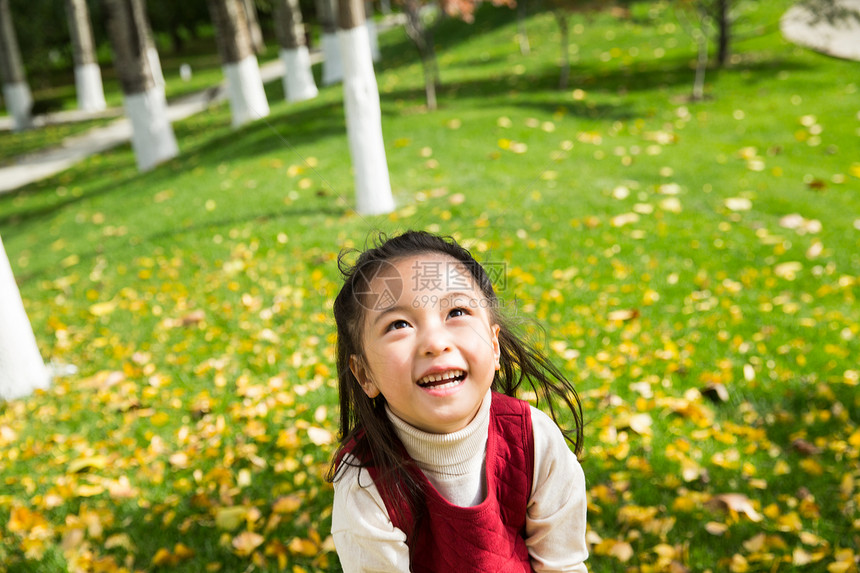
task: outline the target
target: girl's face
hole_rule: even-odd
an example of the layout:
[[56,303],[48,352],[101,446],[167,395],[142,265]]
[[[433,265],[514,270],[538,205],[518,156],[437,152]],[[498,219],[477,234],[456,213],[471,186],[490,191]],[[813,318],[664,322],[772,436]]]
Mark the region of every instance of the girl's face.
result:
[[363,356],[351,356],[350,367],[366,394],[372,398],[382,393],[393,413],[415,427],[431,433],[450,433],[464,428],[475,416],[499,366],[499,326],[492,321],[487,299],[475,284],[469,272],[455,259],[442,254],[431,253],[398,260],[370,280],[370,294],[363,299],[375,304],[366,304],[362,342]]

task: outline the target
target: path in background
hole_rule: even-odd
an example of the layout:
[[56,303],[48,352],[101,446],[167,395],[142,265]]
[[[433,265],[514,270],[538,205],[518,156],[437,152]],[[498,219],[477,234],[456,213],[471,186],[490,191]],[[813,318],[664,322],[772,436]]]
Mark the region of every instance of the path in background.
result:
[[[128,118],[123,117],[106,126],[94,128],[83,134],[66,138],[60,146],[20,156],[14,159],[15,163],[0,168],[0,194],[5,193],[55,174],[90,156],[120,145],[130,140],[132,131]],[[167,113],[171,123],[203,111],[212,105],[226,100],[226,85],[223,81],[219,86],[169,102]],[[121,114],[122,109],[113,109],[106,112],[91,114],[73,111],[43,116],[35,121],[44,125],[66,121],[72,121]],[[260,66],[261,75],[264,83],[278,79],[286,72],[283,63],[279,58]],[[311,54],[311,63],[321,62],[321,53]]]

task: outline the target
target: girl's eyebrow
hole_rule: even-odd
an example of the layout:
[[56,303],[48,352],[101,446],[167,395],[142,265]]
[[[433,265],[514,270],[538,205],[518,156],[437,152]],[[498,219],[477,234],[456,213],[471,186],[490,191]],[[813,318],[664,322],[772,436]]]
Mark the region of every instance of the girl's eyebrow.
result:
[[393,305],[395,306],[388,307],[383,310],[373,319],[372,324],[374,326],[384,319],[387,315],[395,313],[404,313],[408,311],[409,307],[405,305]]
[[471,293],[463,291],[457,291],[453,292],[450,292],[439,298],[453,298],[459,296],[469,298],[475,300],[478,298],[474,292]]

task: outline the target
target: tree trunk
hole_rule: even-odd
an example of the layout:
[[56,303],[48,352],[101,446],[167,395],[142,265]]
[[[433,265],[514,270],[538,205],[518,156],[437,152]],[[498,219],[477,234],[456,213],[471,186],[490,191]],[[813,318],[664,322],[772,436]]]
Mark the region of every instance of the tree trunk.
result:
[[698,30],[699,33],[695,35],[695,39],[697,46],[697,59],[696,70],[693,89],[691,97],[693,101],[700,101],[704,99],[705,78],[708,60],[708,41],[707,36],[703,31]]
[[437,110],[436,88],[439,83],[438,66],[435,50],[432,26],[428,26],[424,21],[421,14],[421,2],[417,0],[403,0],[403,9],[406,16],[405,31],[418,50],[422,63],[424,73],[425,93],[426,103],[428,110]]
[[1,239],[0,240],[0,310],[0,400],[9,400],[27,396],[35,389],[48,387],[50,383],[50,374],[41,357],[33,331],[29,321]]
[[167,115],[167,107],[163,86],[158,85],[153,73],[149,46],[147,42],[147,24],[141,0],[103,0],[106,23],[114,55],[114,65],[123,93],[123,100],[126,113],[132,125],[132,144],[138,167],[143,172],[179,154],[173,130]]
[[527,12],[527,0],[519,0],[517,3],[517,33],[521,55],[526,56],[530,54],[530,45],[528,35],[526,28]]
[[86,0],[66,0],[65,4],[70,30],[75,68],[75,78],[78,108],[84,111],[100,111],[106,109],[101,73],[97,61],[94,40]]
[[259,22],[256,6],[254,0],[242,0],[243,5],[248,25],[252,46],[256,55],[262,54],[265,50],[265,44],[261,28]]
[[315,98],[318,94],[318,90],[315,84],[312,72],[309,51],[307,47],[302,15],[298,0],[274,0],[274,20],[276,36],[280,46],[279,55],[285,67],[283,82],[286,101],[295,102]]
[[338,0],[316,0],[317,18],[321,27],[321,37],[320,41],[323,58],[322,73],[322,85],[331,85],[341,81],[343,77],[343,66],[337,32],[337,18],[336,13]]
[[568,16],[564,9],[556,9],[553,12],[559,27],[560,33],[560,40],[561,54],[560,69],[559,88],[563,90],[567,89],[569,80],[570,67],[569,48],[569,27]]
[[237,127],[249,122],[269,115],[269,108],[257,59],[254,53],[244,9],[239,0],[207,0],[216,32],[216,39],[222,63],[222,68],[228,84],[228,93],[231,109],[233,126]]
[[361,214],[373,215],[391,212],[395,207],[392,194],[381,124],[381,112],[378,88],[374,72],[370,45],[364,13],[363,0],[338,0],[338,33],[343,59],[345,112],[349,145],[355,177],[356,199],[356,210]]
[[730,53],[731,29],[730,6],[730,0],[716,0],[716,15],[718,30],[718,42],[717,63],[720,68],[725,67],[729,61]]
[[146,47],[146,52],[147,56],[155,83],[163,89],[165,85],[159,54],[156,45],[153,32],[150,21],[146,12],[146,0],[134,0],[132,3],[136,16],[134,17],[141,23],[143,35]]
[[13,24],[8,0],[0,0],[0,79],[5,103],[9,114],[13,120],[13,129],[17,131],[30,127],[32,122],[32,95],[28,85]]

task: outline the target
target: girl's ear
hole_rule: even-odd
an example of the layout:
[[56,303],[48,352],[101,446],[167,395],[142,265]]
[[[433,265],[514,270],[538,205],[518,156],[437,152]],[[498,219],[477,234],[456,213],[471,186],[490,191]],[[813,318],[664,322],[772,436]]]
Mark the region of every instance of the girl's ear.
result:
[[357,355],[350,355],[349,365],[351,371],[366,394],[372,399],[379,395],[379,390],[368,374],[367,369],[362,359]]
[[493,324],[491,328],[492,334],[492,342],[495,365],[495,370],[500,370],[500,355],[501,355],[499,339],[500,326],[497,324]]

